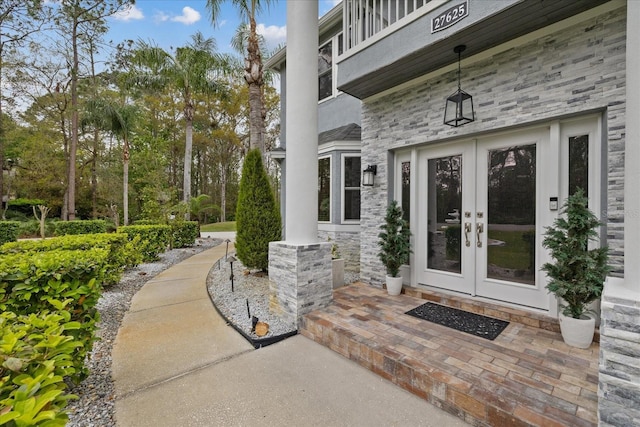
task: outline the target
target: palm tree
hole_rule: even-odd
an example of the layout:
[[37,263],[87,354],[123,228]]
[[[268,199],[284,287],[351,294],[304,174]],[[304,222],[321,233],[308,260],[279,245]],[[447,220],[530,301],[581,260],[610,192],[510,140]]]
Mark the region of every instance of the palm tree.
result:
[[133,105],[125,105],[117,106],[108,101],[100,99],[91,100],[87,105],[87,114],[82,123],[83,126],[90,124],[101,130],[109,132],[117,138],[122,139],[123,145],[123,224],[127,226],[129,221],[128,214],[128,193],[129,171],[130,148],[129,144],[133,126],[138,113],[137,107]]
[[[236,7],[242,21],[249,26],[246,48],[247,56],[245,57],[244,78],[248,85],[249,91],[250,129],[250,149],[258,148],[263,154],[265,150],[264,143],[265,124],[264,124],[266,112],[263,106],[262,87],[264,83],[262,57],[256,23],[256,16],[261,13],[264,7],[268,8],[275,0],[229,0]],[[210,13],[212,24],[216,26],[220,13],[221,5],[227,0],[207,0],[207,7]]]
[[204,38],[203,34],[198,32],[192,36],[192,42],[184,47],[177,48],[173,56],[159,47],[143,42],[134,56],[134,81],[140,86],[147,88],[160,88],[171,84],[180,94],[183,104],[183,114],[185,121],[185,143],[183,193],[183,200],[187,205],[191,197],[191,174],[193,135],[193,121],[196,105],[194,101],[194,93],[208,93],[221,92],[221,86],[216,79],[217,71],[221,66],[222,58],[215,53],[216,46],[214,38]]

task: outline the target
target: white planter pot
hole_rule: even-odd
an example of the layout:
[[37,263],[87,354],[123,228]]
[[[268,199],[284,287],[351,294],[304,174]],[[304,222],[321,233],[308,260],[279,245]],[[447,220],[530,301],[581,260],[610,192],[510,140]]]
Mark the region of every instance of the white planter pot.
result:
[[565,316],[561,313],[559,313],[559,320],[562,336],[565,343],[571,346],[584,349],[590,347],[591,343],[592,343],[595,329],[595,318],[590,314],[585,313],[581,319],[577,319]]
[[332,275],[333,289],[340,287],[344,285],[344,259],[332,259]]
[[400,276],[401,277],[396,277],[386,276],[386,285],[388,293],[388,294],[393,296],[401,294],[403,278]]

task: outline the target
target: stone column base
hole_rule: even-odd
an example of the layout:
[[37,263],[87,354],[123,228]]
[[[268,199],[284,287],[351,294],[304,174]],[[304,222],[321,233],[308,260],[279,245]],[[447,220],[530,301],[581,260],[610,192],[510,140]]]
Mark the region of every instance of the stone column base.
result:
[[331,243],[320,243],[305,245],[296,245],[281,241],[269,243],[269,260],[270,310],[281,315],[289,320],[294,320],[299,327],[302,315],[326,306],[332,301],[332,282]]
[[600,347],[598,404],[599,426],[614,426],[618,427],[636,425],[640,422],[640,340],[640,301],[637,296],[616,292],[616,288],[611,283],[607,283],[602,299],[601,310],[602,317],[600,329]]

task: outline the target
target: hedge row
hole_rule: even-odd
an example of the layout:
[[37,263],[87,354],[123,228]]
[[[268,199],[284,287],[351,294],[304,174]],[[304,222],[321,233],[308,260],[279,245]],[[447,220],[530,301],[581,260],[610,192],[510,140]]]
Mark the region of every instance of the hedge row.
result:
[[102,233],[98,234],[68,235],[42,240],[23,240],[16,242],[11,242],[0,246],[0,255],[24,253],[45,252],[55,250],[87,250],[93,248],[102,248],[110,251],[107,260],[107,269],[105,279],[105,284],[114,284],[119,282],[122,273],[126,267],[132,267],[142,262],[142,257],[137,247],[139,243],[140,237],[129,240],[127,234],[117,233]]
[[[195,244],[196,239],[200,234],[198,221],[183,221],[176,220],[170,221],[169,226],[171,227],[170,248],[183,248]],[[149,220],[136,220],[133,225],[139,226],[140,225],[160,225],[157,221]]]
[[118,233],[123,233],[127,234],[130,240],[139,238],[139,242],[136,249],[141,253],[143,261],[147,262],[157,260],[159,254],[164,252],[169,246],[170,242],[171,228],[166,225],[131,225],[129,226],[122,226],[118,228]]
[[75,370],[73,379],[80,380],[87,372],[84,366],[84,358],[91,350],[95,337],[96,324],[99,320],[99,313],[95,307],[100,296],[107,264],[108,250],[99,248],[85,250],[40,252],[4,255],[0,256],[0,311],[24,314],[36,314],[44,312],[68,313],[70,320],[80,324],[71,333],[75,340],[79,341],[80,345],[73,355],[73,363]]
[[107,222],[104,220],[73,220],[71,221],[60,221],[55,223],[55,231],[57,235],[73,235],[84,234],[105,233],[107,230]]
[[14,221],[0,221],[0,245],[4,244],[4,243],[16,241],[18,236],[20,226],[20,222]]

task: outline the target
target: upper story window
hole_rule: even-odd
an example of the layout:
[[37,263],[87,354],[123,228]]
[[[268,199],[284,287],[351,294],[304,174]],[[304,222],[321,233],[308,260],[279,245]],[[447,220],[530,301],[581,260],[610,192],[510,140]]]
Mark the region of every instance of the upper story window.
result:
[[318,58],[319,91],[319,100],[321,100],[333,96],[333,53],[332,55],[333,47],[333,42],[329,41],[319,49]]
[[318,55],[319,94],[319,101],[329,98],[335,95],[337,90],[334,86],[336,67],[334,66],[337,57],[343,53],[343,35],[340,33],[331,38],[328,42],[324,44],[319,48]]

